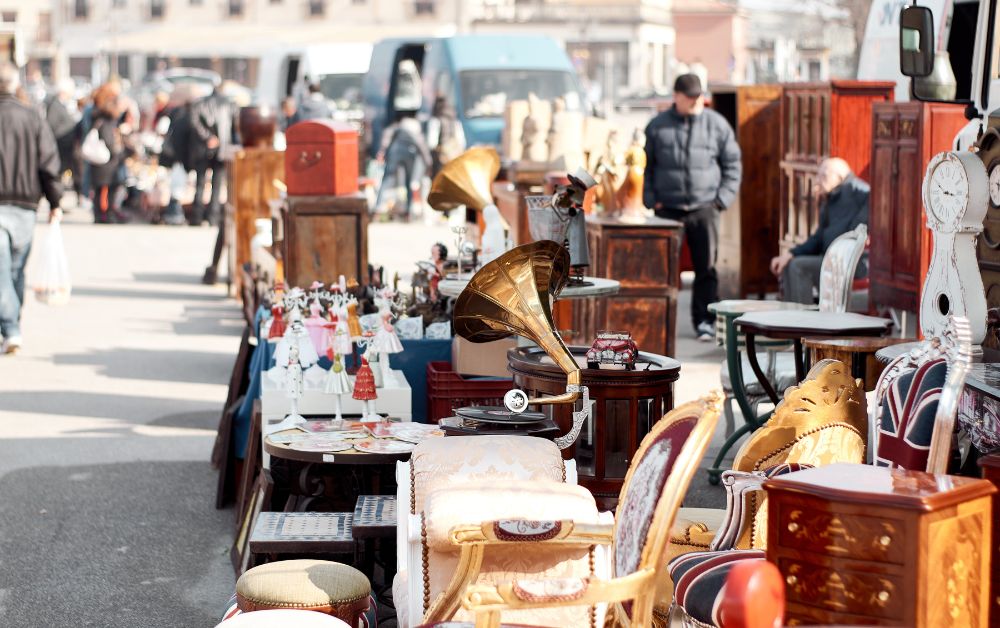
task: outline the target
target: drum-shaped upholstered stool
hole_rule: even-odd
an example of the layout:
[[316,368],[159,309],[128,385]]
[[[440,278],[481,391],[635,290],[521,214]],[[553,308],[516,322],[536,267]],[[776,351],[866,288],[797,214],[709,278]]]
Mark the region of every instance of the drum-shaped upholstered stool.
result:
[[316,612],[303,610],[279,609],[237,615],[220,624],[215,628],[287,628],[293,626],[297,628],[351,628],[348,624],[334,617]]
[[370,583],[363,573],[349,566],[329,561],[303,559],[279,561],[255,567],[245,572],[238,580],[236,586],[236,598],[239,609],[244,613],[274,609],[294,609],[316,611],[334,616],[352,626],[357,626],[359,619],[369,607]]

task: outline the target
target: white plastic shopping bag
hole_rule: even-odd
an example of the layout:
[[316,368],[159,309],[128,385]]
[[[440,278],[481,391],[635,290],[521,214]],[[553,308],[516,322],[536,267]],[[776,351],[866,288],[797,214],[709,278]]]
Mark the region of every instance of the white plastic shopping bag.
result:
[[48,234],[41,251],[43,258],[34,287],[35,296],[38,301],[51,305],[64,305],[69,302],[71,291],[71,281],[63,241],[59,219],[54,219],[49,227]]

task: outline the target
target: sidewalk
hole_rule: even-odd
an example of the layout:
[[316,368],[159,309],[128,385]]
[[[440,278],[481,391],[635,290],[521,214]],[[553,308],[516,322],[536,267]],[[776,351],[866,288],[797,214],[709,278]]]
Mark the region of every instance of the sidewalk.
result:
[[[232,512],[214,510],[215,474],[208,461],[242,324],[236,304],[224,298],[224,289],[198,283],[215,238],[215,229],[92,225],[79,210],[67,216],[63,229],[75,287],[71,301],[65,308],[44,306],[27,295],[23,326],[25,346],[17,357],[0,357],[0,625],[10,628],[64,625],[109,627],[214,625],[234,585],[228,554],[234,524]],[[48,227],[39,223],[27,281],[38,261]]]

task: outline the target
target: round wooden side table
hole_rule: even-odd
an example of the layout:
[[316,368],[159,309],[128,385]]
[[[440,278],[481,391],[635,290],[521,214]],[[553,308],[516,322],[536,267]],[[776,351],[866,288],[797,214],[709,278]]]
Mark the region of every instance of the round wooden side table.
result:
[[807,361],[811,366],[824,359],[836,359],[849,366],[853,377],[863,379],[865,391],[873,391],[886,364],[877,359],[876,353],[883,348],[910,342],[912,339],[883,337],[866,337],[852,336],[835,338],[817,337],[803,338],[803,344],[808,356]]
[[[679,378],[680,363],[672,358],[640,351],[635,370],[586,369],[586,347],[569,347],[581,368],[582,384],[588,387],[591,399],[594,403],[592,416],[586,422],[576,443],[563,452],[564,457],[577,460],[579,483],[592,492],[602,509],[612,509],[616,503],[632,457],[642,439],[659,419],[673,408],[673,384]],[[508,364],[516,386],[533,396],[553,395],[565,392],[566,376],[541,349],[534,347],[521,347],[508,351]],[[571,428],[573,407],[568,405],[541,406],[546,414],[556,421],[564,434]]]

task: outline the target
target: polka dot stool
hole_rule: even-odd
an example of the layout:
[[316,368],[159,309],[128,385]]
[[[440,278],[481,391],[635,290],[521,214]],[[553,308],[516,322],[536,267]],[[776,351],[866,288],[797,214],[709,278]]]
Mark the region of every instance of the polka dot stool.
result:
[[329,561],[304,559],[279,561],[255,567],[245,572],[238,580],[236,586],[236,599],[239,609],[244,613],[275,609],[294,609],[320,612],[338,618],[353,627],[358,625],[361,617],[369,607],[370,583],[363,573],[347,565]]

